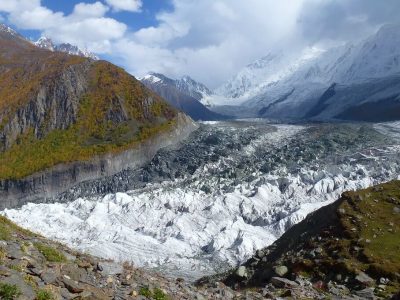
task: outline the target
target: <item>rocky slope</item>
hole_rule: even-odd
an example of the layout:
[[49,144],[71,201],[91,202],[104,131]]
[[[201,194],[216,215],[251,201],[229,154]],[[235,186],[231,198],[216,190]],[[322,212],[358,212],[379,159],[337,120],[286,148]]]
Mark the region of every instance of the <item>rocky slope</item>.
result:
[[400,34],[399,25],[384,25],[378,32],[367,39],[358,43],[345,45],[324,51],[313,48],[307,49],[298,55],[288,54],[284,51],[275,54],[271,54],[246,67],[221,88],[217,90],[218,96],[210,100],[216,105],[241,105],[252,111],[254,116],[273,118],[327,120],[337,119],[371,121],[390,121],[400,117],[396,112],[399,98],[400,50],[399,46]]
[[230,286],[240,289],[257,288],[264,289],[263,293],[278,296],[290,296],[296,298],[309,297],[314,289],[322,294],[343,299],[376,299],[376,297],[387,299],[400,290],[400,253],[399,249],[400,215],[400,180],[387,183],[355,192],[345,192],[339,200],[311,214],[303,221],[289,229],[282,237],[269,247],[258,250],[250,260],[224,278],[224,282]]
[[187,114],[195,120],[201,120],[206,121],[227,119],[227,116],[222,115],[211,111],[200,102],[205,97],[210,95],[211,93],[205,86],[195,81],[189,77],[184,77],[179,80],[173,80],[161,74],[152,73],[152,74],[146,76],[141,79],[142,83],[168,101],[168,103]]
[[0,218],[0,298],[6,300],[18,299],[23,300],[93,299],[151,299],[155,300],[190,299],[232,299],[235,295],[236,299],[244,299],[243,295],[230,289],[221,283],[217,283],[199,288],[179,278],[175,279],[170,279],[163,277],[156,273],[148,272],[138,268],[128,263],[121,264],[101,259],[71,250],[64,245],[52,242],[34,233],[21,228],[3,217]]
[[[166,144],[167,134],[173,132],[182,134],[186,125],[189,131],[195,128],[193,123],[170,106],[160,97],[149,90],[123,70],[105,61],[97,61],[87,58],[38,48],[16,33],[3,28],[0,32],[0,182],[2,198],[10,196],[18,200],[20,196],[15,194],[13,188],[17,188],[22,193],[34,193],[31,182],[36,180],[41,186],[46,185],[46,176],[41,174],[24,182],[17,181],[35,173],[68,163],[95,160],[94,165],[84,166],[83,170],[88,171],[90,179],[119,170],[112,169],[112,165],[123,166],[122,162],[113,162],[113,154],[124,155],[131,149],[137,149],[148,141],[151,145],[144,147],[147,153],[137,154],[136,157],[147,157]],[[85,172],[77,172],[76,164],[70,167],[60,167],[69,174],[66,187],[85,179]],[[164,135],[164,141],[152,142],[159,135]],[[49,186],[51,196],[58,189]],[[60,186],[65,183],[62,178]]]

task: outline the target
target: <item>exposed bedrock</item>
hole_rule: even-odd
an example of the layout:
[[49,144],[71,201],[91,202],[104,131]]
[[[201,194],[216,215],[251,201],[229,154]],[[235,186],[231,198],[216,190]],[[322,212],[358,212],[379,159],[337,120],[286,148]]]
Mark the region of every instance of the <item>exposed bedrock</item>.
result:
[[47,202],[52,202],[57,196],[75,185],[88,180],[92,180],[112,175],[128,168],[138,168],[153,158],[154,155],[162,148],[175,145],[189,136],[197,127],[196,123],[186,116],[181,113],[177,118],[176,124],[172,130],[158,135],[133,148],[117,154],[108,154],[96,157],[89,161],[58,165],[45,171],[37,173],[26,178],[18,180],[0,180],[0,209],[19,207],[28,202],[40,203]]

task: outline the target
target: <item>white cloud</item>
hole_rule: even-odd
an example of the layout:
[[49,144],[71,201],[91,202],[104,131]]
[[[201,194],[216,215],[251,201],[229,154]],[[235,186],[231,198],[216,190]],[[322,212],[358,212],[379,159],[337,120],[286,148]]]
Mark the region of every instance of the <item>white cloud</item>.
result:
[[140,0],[105,0],[107,4],[111,6],[115,11],[124,11],[139,12],[141,9],[142,5],[142,1]]
[[90,4],[84,3],[79,3],[75,6],[73,11],[72,16],[80,18],[92,17],[90,18],[99,17],[103,17],[109,9],[108,7],[100,2],[96,2],[94,3],[88,3]]
[[8,13],[7,19],[19,28],[24,29],[41,30],[42,34],[51,38],[57,42],[66,42],[87,48],[92,51],[98,53],[104,53],[109,51],[112,42],[123,37],[127,29],[126,25],[112,18],[105,17],[109,7],[98,1],[94,3],[79,3],[75,5],[73,12],[69,15],[65,15],[61,12],[55,12],[41,5],[40,0],[20,0],[14,1],[0,0],[0,11]]
[[204,82],[213,88],[250,61],[264,55],[270,50],[276,48],[278,44],[282,45],[282,40],[296,39],[297,17],[302,7],[304,0],[282,0],[278,2],[274,0],[204,0],[200,1],[192,0],[173,0],[174,11],[161,13],[157,17],[159,23],[158,27],[151,27],[142,29],[129,36],[129,41],[114,44],[113,50],[133,73],[140,76],[150,70],[165,73],[170,76],[180,76],[184,74],[189,74],[195,78]]
[[12,12],[29,10],[38,7],[40,4],[40,0],[1,0],[0,3],[0,11],[3,11],[8,13]]
[[83,2],[76,5],[72,13],[67,15],[61,12],[55,12],[41,5],[41,0],[0,0],[0,11],[8,21],[23,29],[38,29],[58,42],[67,42],[85,47],[100,54],[107,53],[110,59],[125,67],[135,75],[141,76],[150,71],[160,72],[172,77],[188,74],[212,87],[216,87],[235,73],[245,65],[270,52],[282,49],[300,53],[303,47],[318,43],[322,45],[333,45],[365,36],[370,33],[383,23],[396,21],[400,12],[400,2],[396,0],[385,0],[385,5],[375,0],[205,0],[171,0],[174,9],[157,14],[155,25],[129,32],[127,25],[117,20],[106,15],[109,10],[139,12],[142,8],[142,0],[99,0],[94,3]]

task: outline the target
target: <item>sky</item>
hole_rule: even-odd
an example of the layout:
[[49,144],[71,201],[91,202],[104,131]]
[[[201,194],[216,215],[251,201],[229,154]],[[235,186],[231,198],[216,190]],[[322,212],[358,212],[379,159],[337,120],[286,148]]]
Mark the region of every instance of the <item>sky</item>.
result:
[[297,53],[306,47],[314,47],[325,48],[362,39],[373,33],[383,24],[400,22],[400,0],[96,0],[0,0],[0,20],[14,28],[27,37],[35,40],[41,36],[48,36],[58,43],[66,42],[86,48],[101,57],[123,67],[132,74],[139,77],[152,71],[162,73],[173,78],[188,75],[212,88],[221,85],[247,64],[271,52],[281,51]]

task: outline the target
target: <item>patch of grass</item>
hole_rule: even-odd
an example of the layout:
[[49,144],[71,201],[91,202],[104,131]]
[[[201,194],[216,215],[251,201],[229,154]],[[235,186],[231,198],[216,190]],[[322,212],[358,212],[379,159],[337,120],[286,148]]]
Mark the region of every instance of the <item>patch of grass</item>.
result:
[[158,300],[168,300],[168,298],[166,294],[160,289],[159,288],[155,288],[153,294],[153,299]]
[[139,294],[139,295],[149,298],[153,297],[152,296],[152,293],[150,289],[147,287],[142,287],[141,289],[140,287]]
[[40,289],[42,290],[37,291],[36,296],[36,300],[51,300],[55,299],[53,295],[50,291],[44,289]]
[[345,201],[341,206],[346,212],[342,218],[342,223],[346,231],[354,231],[355,238],[359,241],[358,246],[362,249],[360,263],[360,268],[367,269],[374,275],[378,276],[396,278],[395,273],[400,271],[400,213],[394,213],[395,206],[400,208],[400,181],[393,181],[388,183],[357,192],[351,192],[347,193],[348,201]]
[[157,300],[169,300],[169,298],[160,288],[156,288],[152,291],[147,287],[142,287],[139,291],[139,295],[152,299]]
[[0,283],[0,299],[7,300],[11,300],[16,299],[19,295],[20,297],[21,293],[19,289],[16,285],[13,285],[5,283]]
[[45,258],[50,262],[60,262],[58,263],[66,262],[67,260],[63,253],[62,253],[56,249],[47,245],[40,243],[35,243],[34,245]]
[[36,281],[33,276],[29,274],[25,274],[23,277],[24,281],[28,284],[35,290],[37,289],[38,285]]
[[11,265],[9,268],[18,272],[22,272],[23,270],[23,268],[19,265]]
[[12,235],[13,233],[17,233],[28,236],[37,236],[37,235],[30,231],[22,228],[17,225],[5,217],[4,216],[0,216],[0,240],[4,240],[7,241],[12,239]]

